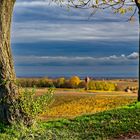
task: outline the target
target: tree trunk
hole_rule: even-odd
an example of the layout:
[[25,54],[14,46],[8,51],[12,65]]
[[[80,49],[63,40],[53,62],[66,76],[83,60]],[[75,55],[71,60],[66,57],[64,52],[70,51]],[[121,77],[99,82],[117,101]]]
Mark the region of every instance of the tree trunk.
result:
[[13,106],[16,99],[15,99],[18,94],[18,89],[16,85],[16,79],[13,62],[10,45],[10,32],[12,12],[13,10],[15,0],[0,0],[0,121],[4,123],[12,123],[19,114],[17,110],[16,112],[16,109],[12,110],[11,106]]
[[139,85],[138,92],[138,101],[140,101],[140,9],[138,13],[139,17],[139,65],[138,63],[139,67],[139,82],[138,87]]
[[138,12],[139,18],[138,16],[139,20],[139,61],[138,66],[139,64],[139,71],[138,69],[139,75],[139,82],[138,87],[139,85],[138,90],[138,101],[140,101],[140,0],[135,0],[136,5],[138,8]]

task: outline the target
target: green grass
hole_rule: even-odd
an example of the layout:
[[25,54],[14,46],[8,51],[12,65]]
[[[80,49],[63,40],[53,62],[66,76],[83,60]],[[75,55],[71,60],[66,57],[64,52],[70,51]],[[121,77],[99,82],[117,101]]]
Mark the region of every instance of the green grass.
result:
[[19,139],[26,140],[77,140],[85,140],[104,139],[108,139],[113,138],[121,134],[124,134],[130,132],[140,132],[140,103],[136,103],[138,104],[132,104],[128,106],[125,106],[121,108],[102,112],[91,115],[87,115],[78,117],[74,119],[63,119],[55,121],[47,122],[40,122],[36,123],[33,127],[27,128],[23,126],[14,125],[11,127],[5,127],[4,125],[0,124],[0,140],[21,140]]

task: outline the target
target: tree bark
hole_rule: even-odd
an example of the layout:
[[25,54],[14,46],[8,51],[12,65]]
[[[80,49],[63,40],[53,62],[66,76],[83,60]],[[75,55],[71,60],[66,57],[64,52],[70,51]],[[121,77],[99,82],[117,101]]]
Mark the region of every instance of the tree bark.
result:
[[[139,67],[139,83],[138,86],[139,84],[138,93],[138,101],[140,101],[140,9],[138,13],[139,17],[139,65],[138,63]],[[140,8],[140,7],[139,6],[139,8]]]
[[138,69],[139,75],[139,82],[138,87],[139,85],[138,90],[138,101],[140,101],[140,0],[135,0],[136,5],[138,8],[138,12],[139,18],[138,16],[139,20],[139,61],[138,66],[139,64],[139,71]]
[[15,108],[14,110],[11,108],[16,100],[16,96],[18,95],[18,89],[16,85],[16,79],[13,62],[10,45],[10,38],[11,22],[12,14],[15,1],[16,0],[0,0],[0,121],[4,123],[8,123],[8,124],[13,122],[19,114],[17,110]]

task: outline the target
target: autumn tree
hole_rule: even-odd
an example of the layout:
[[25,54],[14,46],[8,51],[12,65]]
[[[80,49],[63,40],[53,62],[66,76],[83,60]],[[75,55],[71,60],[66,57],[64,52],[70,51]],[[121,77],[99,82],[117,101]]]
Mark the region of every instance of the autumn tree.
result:
[[78,76],[72,76],[69,81],[70,87],[73,88],[77,88],[81,80],[80,79]]
[[[20,110],[15,108],[11,109],[11,106],[15,106],[14,105],[18,96],[18,89],[16,85],[16,79],[13,62],[10,45],[10,36],[11,24],[12,14],[14,6],[14,4],[16,0],[0,0],[0,120],[3,122],[7,123],[11,123],[16,120],[19,119],[27,121],[31,120],[25,117]],[[63,2],[69,6],[76,8],[82,8],[82,9],[86,8],[90,8],[93,10],[93,14],[99,9],[101,9],[112,8],[115,12],[124,13],[130,10],[136,6],[138,10],[138,14],[140,10],[140,0],[130,1],[132,0],[72,0],[64,1],[59,0],[55,0],[55,2],[58,2],[63,4]],[[138,92],[138,99],[140,102],[140,89]],[[136,13],[136,9],[135,8],[134,13]]]

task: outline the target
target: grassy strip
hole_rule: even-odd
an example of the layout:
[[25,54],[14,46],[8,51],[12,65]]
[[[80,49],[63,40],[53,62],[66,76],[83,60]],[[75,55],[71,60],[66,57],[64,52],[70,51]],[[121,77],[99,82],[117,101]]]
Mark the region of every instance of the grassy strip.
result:
[[41,139],[42,140],[81,140],[108,139],[118,136],[118,135],[123,134],[130,132],[140,132],[140,103],[136,103],[138,104],[134,104],[117,109],[116,109],[110,111],[106,111],[92,115],[81,116],[76,118],[72,120],[62,119],[62,120],[47,122],[39,122],[35,125],[30,128],[25,128],[24,126],[20,127],[17,125],[7,128],[6,128],[2,125],[0,125],[0,133],[1,131],[0,138],[2,140],[14,140],[18,139],[37,140]]
[[86,139],[90,140],[95,139],[107,139],[111,137],[114,137],[120,134],[131,132],[135,132],[140,131],[140,103],[138,103],[135,105],[126,106],[124,107],[119,109],[115,109],[110,111],[107,111],[99,113],[92,115],[78,117],[73,120],[61,120],[54,122],[50,122],[42,124],[43,126],[55,132],[57,139],[76,139]]

